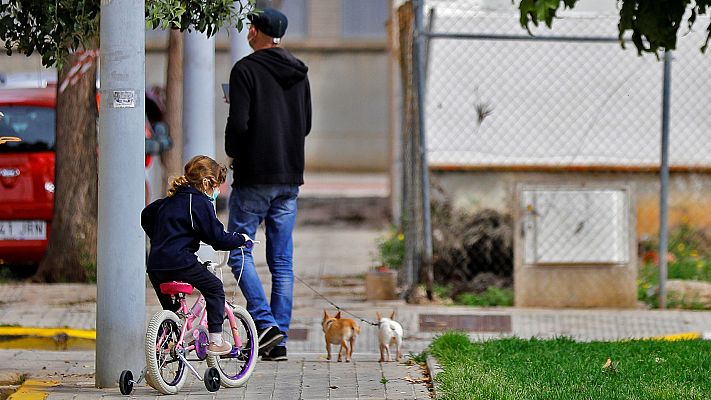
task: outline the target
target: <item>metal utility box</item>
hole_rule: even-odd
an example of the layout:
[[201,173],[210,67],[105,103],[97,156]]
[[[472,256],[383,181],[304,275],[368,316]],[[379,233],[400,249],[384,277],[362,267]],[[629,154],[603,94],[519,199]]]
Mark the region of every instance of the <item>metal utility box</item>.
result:
[[636,257],[635,216],[631,191],[628,186],[619,184],[589,186],[585,185],[527,185],[521,184],[516,187],[514,257],[515,305],[526,307],[634,307],[636,303],[636,280],[637,270]]

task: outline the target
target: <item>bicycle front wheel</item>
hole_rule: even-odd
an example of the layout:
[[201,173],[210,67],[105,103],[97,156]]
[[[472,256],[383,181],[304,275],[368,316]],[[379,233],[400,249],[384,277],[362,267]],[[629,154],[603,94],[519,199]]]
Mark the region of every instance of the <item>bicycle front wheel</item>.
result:
[[257,362],[258,350],[257,330],[254,322],[247,310],[240,306],[234,306],[232,311],[235,318],[235,329],[237,330],[242,346],[237,348],[230,320],[226,316],[223,326],[223,337],[233,344],[233,351],[229,354],[221,356],[212,356],[208,355],[207,360],[208,365],[217,369],[220,375],[220,381],[223,386],[230,388],[243,386],[249,379]]
[[183,386],[187,378],[185,362],[178,357],[178,353],[182,351],[183,346],[179,346],[182,322],[174,312],[168,310],[164,310],[155,314],[150,320],[146,334],[145,345],[146,367],[147,365],[146,379],[147,383],[162,394],[176,394]]

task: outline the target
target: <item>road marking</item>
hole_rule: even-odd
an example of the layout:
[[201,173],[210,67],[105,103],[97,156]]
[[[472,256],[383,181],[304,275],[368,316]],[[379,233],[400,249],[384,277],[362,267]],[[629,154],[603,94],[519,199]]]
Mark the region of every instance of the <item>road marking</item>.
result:
[[9,327],[5,326],[5,327],[0,326],[0,336],[24,336],[47,337],[54,337],[58,335],[67,335],[68,337],[86,339],[96,340],[96,330],[87,330],[64,328],[41,328],[19,327],[13,326]]
[[59,386],[60,382],[56,381],[49,381],[31,380],[31,379],[25,381],[16,392],[9,396],[7,400],[43,400],[48,397],[48,393],[45,391],[47,388]]

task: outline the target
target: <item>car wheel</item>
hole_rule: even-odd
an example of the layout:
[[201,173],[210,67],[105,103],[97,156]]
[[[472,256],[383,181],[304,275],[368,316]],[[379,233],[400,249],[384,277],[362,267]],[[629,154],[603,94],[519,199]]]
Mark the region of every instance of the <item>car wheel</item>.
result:
[[26,279],[34,275],[38,268],[38,264],[33,263],[31,264],[8,264],[7,266],[9,270],[11,279]]

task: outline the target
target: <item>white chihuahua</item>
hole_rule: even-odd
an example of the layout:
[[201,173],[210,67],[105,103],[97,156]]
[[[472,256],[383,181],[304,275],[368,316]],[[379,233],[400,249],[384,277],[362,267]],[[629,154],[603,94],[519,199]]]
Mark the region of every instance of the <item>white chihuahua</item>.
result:
[[[403,336],[403,328],[399,323],[393,320],[395,312],[393,311],[389,318],[381,316],[379,312],[375,314],[379,323],[379,334],[380,362],[386,361],[390,361],[390,345],[395,343],[396,349],[396,361],[399,361],[402,355],[401,352],[401,348]],[[384,353],[387,354],[387,360],[384,356]]]

